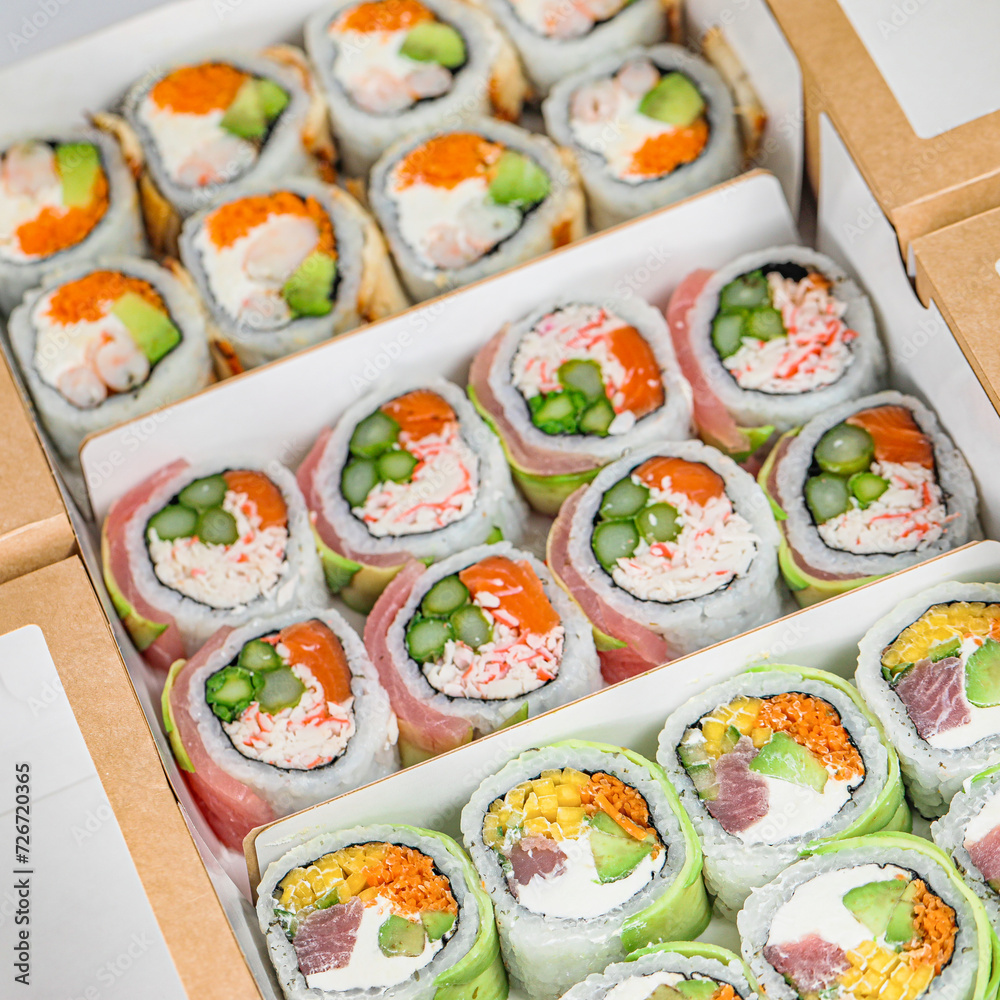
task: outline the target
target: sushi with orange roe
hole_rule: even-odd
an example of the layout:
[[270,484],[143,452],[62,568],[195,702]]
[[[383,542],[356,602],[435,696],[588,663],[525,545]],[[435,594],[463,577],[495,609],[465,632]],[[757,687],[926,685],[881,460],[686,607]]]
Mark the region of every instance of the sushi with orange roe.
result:
[[485,11],[459,0],[335,0],[319,9],[305,25],[306,45],[323,86],[344,169],[351,175],[366,175],[376,159],[392,143],[408,132],[489,114],[512,122],[519,119],[526,86],[518,58],[509,40]]
[[108,256],[96,264],[81,265],[51,273],[40,288],[29,291],[9,319],[8,332],[13,350],[41,420],[62,458],[74,468],[80,467],[78,451],[86,435],[118,424],[188,395],[206,386],[213,376],[202,308],[187,279],[176,264],[162,267],[145,259]]
[[455,125],[427,127],[409,134],[388,148],[372,169],[369,190],[371,207],[384,232],[402,280],[413,298],[418,301],[495,273],[579,238],[585,230],[584,198],[575,172],[549,138],[496,119],[477,118]]
[[68,268],[96,261],[100,256],[140,254],[146,249],[134,179],[115,141],[95,129],[55,135],[39,135],[20,138],[0,148],[0,313],[7,314],[20,302],[25,292],[40,285],[45,274],[55,268]]
[[400,310],[407,303],[390,262],[383,237],[367,212],[343,189],[311,180],[289,179],[279,185],[240,188],[219,203],[186,219],[180,237],[180,257],[194,278],[209,313],[210,333],[224,375],[252,368]]

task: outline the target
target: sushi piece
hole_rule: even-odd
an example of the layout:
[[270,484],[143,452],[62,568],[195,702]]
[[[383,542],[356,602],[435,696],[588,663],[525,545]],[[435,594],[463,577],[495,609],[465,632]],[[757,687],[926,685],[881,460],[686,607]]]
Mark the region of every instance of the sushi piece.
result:
[[819,996],[833,1000],[913,1000],[918,997],[987,1000],[995,996],[999,966],[995,967],[998,945],[981,903],[964,884],[941,851],[926,840],[903,833],[882,833],[824,844],[752,894],[737,919],[743,955],[767,996],[776,1000],[805,1000]]
[[768,440],[772,431],[787,432],[843,402],[881,389],[885,379],[886,360],[868,298],[834,261],[806,247],[784,245],[744,255],[716,272],[697,270],[684,280],[671,296],[667,317],[680,365],[695,390],[694,410],[696,426],[700,437],[741,460]]
[[732,99],[723,78],[707,63],[678,45],[661,45],[648,48],[633,48],[588,63],[577,72],[557,82],[543,106],[546,129],[556,142],[570,150],[575,157],[587,196],[592,226],[598,230],[672,203],[736,175],[741,170],[743,153]]
[[505,542],[461,552],[429,567],[411,560],[385,589],[368,618],[363,637],[398,719],[400,753],[404,766],[445,751],[595,691],[601,687],[599,664],[589,624],[576,605],[556,586],[543,562]]
[[749,969],[738,956],[724,948],[704,942],[667,942],[640,949],[627,956],[624,962],[612,964],[601,972],[593,974],[564,993],[562,1000],[684,1000],[755,1000],[758,995],[755,981]]
[[196,467],[179,458],[146,479],[113,503],[102,528],[102,560],[104,580],[115,607],[136,646],[150,665],[166,671],[177,659],[193,656],[221,627],[239,627],[260,616],[299,607],[322,607],[326,594],[305,505],[290,471],[271,462],[266,473],[251,465]]
[[988,766],[1000,763],[1000,595],[1000,585],[951,582],[931,588],[899,604],[870,628],[860,642],[856,683],[870,710],[878,717],[898,753],[910,795],[917,808],[926,816],[941,815],[964,781]]
[[385,776],[398,769],[395,721],[386,695],[359,637],[336,611],[324,610],[311,617],[296,610],[233,629],[224,626],[191,658],[173,663],[162,699],[164,721],[177,761],[216,835],[229,848],[241,852],[244,838],[253,828]]
[[603,56],[638,45],[655,43],[680,26],[681,6],[676,0],[583,0],[577,3],[567,3],[562,0],[479,0],[500,24],[516,46],[535,95],[541,99],[560,80],[587,67]]
[[470,369],[468,393],[480,413],[500,437],[515,479],[535,509],[554,516],[564,500],[580,485],[591,480],[603,466],[638,447],[655,442],[686,439],[691,429],[691,391],[678,366],[662,314],[641,300],[606,298],[600,302],[561,299],[550,301],[515,323],[505,325],[478,353]]
[[298,471],[298,482],[309,507],[329,589],[356,610],[366,614],[391,578],[411,559],[431,561],[501,537],[516,542],[523,529],[527,513],[512,483],[501,448],[458,387],[440,378],[412,385],[396,385],[364,397],[345,412],[334,429],[324,429]]
[[323,103],[303,53],[290,45],[276,45],[258,54],[229,53],[204,61],[184,63],[150,72],[130,88],[122,103],[122,117],[108,112],[95,115],[95,123],[118,139],[139,181],[139,189],[149,240],[158,252],[176,256],[178,235],[184,218],[218,200],[227,197],[237,184],[275,184],[290,176],[323,175],[332,180],[333,149]]
[[803,847],[821,840],[842,839],[887,829],[909,829],[910,815],[904,799],[898,759],[852,686],[835,675],[805,667],[766,665],[748,671],[694,696],[669,716],[660,735],[657,759],[676,788],[698,834],[705,854],[705,882],[721,913],[732,919],[752,890],[766,883],[798,858]]
[[64,460],[78,470],[78,450],[86,435],[126,421],[195,392],[211,382],[212,370],[203,312],[186,274],[175,263],[165,267],[138,258],[116,257],[63,269],[48,275],[42,286],[27,293],[8,321],[8,333],[16,358],[43,423]]
[[696,834],[674,791],[658,766],[629,750],[598,743],[571,740],[523,753],[482,782],[461,814],[462,838],[495,906],[502,953],[512,985],[536,1000],[553,1000],[574,984],[649,944],[697,937],[710,921],[709,905],[701,875],[702,857]]
[[491,903],[466,855],[454,840],[437,832],[408,826],[381,824],[322,834],[299,845],[269,865],[258,888],[257,914],[269,957],[286,1000],[317,1000],[335,997],[357,1000],[375,995],[406,1000],[506,1000],[507,978],[500,957]]
[[981,537],[976,489],[967,462],[940,427],[934,413],[915,398],[892,390],[837,405],[779,439],[757,477],[773,505],[783,537],[780,554],[782,571],[799,604],[805,606],[915,564]]
[[305,25],[306,46],[321,78],[345,171],[353,175],[365,175],[379,155],[395,140],[408,132],[490,114],[513,122],[519,118],[526,85],[515,49],[490,16],[471,4],[450,0],[336,0],[317,11]]
[[420,300],[492,274],[577,239],[584,234],[584,200],[575,171],[550,139],[499,120],[480,118],[447,128],[421,128],[392,145],[378,160],[371,173],[368,198],[385,235],[403,282],[413,299]]
[[394,272],[382,237],[368,213],[343,189],[309,180],[287,179],[281,187],[254,187],[186,219],[180,237],[180,257],[194,278],[210,315],[210,332],[227,373],[239,373],[402,309],[407,303]]
[[0,151],[0,312],[7,315],[21,300],[25,292],[41,284],[44,273],[56,267],[73,267],[109,254],[142,254],[144,246],[138,200],[132,176],[115,142],[99,132],[87,130],[50,137],[31,137],[12,142]]
[[779,534],[765,499],[751,477],[728,458],[707,445],[691,441],[644,448],[604,468],[590,484],[579,488],[563,505],[548,535],[547,561],[560,585],[579,603],[594,627],[605,681],[614,683],[783,615],[787,598],[778,578],[777,551]]

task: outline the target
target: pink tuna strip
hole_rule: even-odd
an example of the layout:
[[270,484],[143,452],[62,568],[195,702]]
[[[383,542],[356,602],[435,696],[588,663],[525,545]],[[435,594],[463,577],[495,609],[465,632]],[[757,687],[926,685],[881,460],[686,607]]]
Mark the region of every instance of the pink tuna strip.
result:
[[837,976],[848,968],[845,952],[837,945],[826,941],[814,933],[798,941],[766,946],[763,953],[765,958],[778,972],[792,981],[800,993],[823,990],[834,983]]
[[743,735],[732,750],[719,758],[715,765],[715,774],[719,789],[717,799],[705,803],[706,809],[720,824],[726,832],[732,834],[744,831],[767,815],[769,800],[767,784],[765,779],[749,770],[749,765],[758,752],[749,738]]
[[526,885],[534,877],[548,878],[560,875],[565,869],[567,857],[555,841],[543,836],[523,838],[513,846],[508,856],[513,869],[512,880],[518,885]]
[[334,905],[326,909],[314,911],[307,916],[298,929],[293,942],[300,970],[306,976],[347,966],[356,943],[358,931],[365,906],[356,895],[343,904]]
[[1000,827],[996,827],[980,839],[972,843],[966,842],[964,845],[976,867],[987,882],[991,882],[1000,879]]
[[926,740],[935,735],[968,724],[971,720],[971,713],[965,697],[965,671],[960,657],[947,657],[935,663],[927,659],[920,660],[905,674],[899,679],[894,689],[906,709],[921,739]]

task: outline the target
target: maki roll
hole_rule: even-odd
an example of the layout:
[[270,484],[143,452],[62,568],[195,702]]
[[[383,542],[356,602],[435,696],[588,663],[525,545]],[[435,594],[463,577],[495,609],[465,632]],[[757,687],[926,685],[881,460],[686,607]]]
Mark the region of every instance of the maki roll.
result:
[[584,201],[575,172],[567,166],[559,149],[546,137],[498,120],[475,118],[449,129],[425,128],[406,136],[388,149],[373,167],[369,189],[371,207],[384,232],[403,283],[417,301],[487,276],[581,237],[584,231]]
[[709,906],[701,876],[702,858],[698,840],[676,794],[658,766],[631,751],[599,743],[572,740],[525,752],[483,781],[462,813],[461,826],[465,844],[494,904],[504,960],[513,985],[536,1000],[551,1000],[585,977],[652,943],[695,938],[710,922]]
[[103,578],[116,609],[138,650],[152,667],[167,670],[175,660],[194,655],[222,626],[237,627],[258,617],[296,607],[322,605],[325,593],[306,508],[291,472],[274,462],[266,473],[251,466],[196,468],[180,458],[151,476],[117,500],[108,513],[102,532]]
[[751,890],[768,882],[798,858],[804,844],[908,827],[910,817],[904,798],[898,759],[856,692],[846,681],[822,671],[770,664],[746,672],[696,695],[669,716],[660,735],[657,759],[676,788],[696,828],[705,854],[705,880],[721,911],[731,918],[743,905]]
[[267,950],[286,1000],[316,1000],[333,997],[360,1000],[376,995],[399,1000],[444,1000],[467,997],[479,1000],[506,1000],[508,983],[499,952],[491,903],[466,855],[452,839],[437,832],[408,826],[381,824],[322,834],[296,847],[269,865],[258,888],[257,914]]
[[574,603],[555,585],[544,563],[505,542],[469,549],[428,567],[412,560],[386,588],[366,621],[364,639],[398,719],[400,753],[404,766],[450,749],[600,689],[600,669],[589,624]]
[[389,702],[359,637],[336,611],[323,611],[311,618],[296,610],[235,629],[222,628],[190,659],[173,663],[162,700],[164,721],[177,761],[215,833],[226,846],[241,852],[244,838],[254,828],[392,773],[397,769],[396,728]]
[[17,360],[44,425],[62,457],[76,469],[79,465],[78,450],[86,435],[128,420],[199,390],[212,380],[212,368],[202,309],[178,264],[163,267],[139,258],[117,257],[64,269],[49,275],[42,286],[27,293],[8,321],[8,334]]
[[577,161],[588,201],[592,226],[600,229],[674,202],[736,175],[742,167],[742,148],[732,99],[723,78],[709,64],[676,45],[664,45],[618,52],[590,63],[556,84],[543,106],[547,131],[556,142],[570,150]]
[[324,429],[298,471],[298,482],[309,507],[328,586],[356,610],[366,613],[389,581],[411,558],[430,561],[497,538],[519,539],[527,513],[514,488],[500,447],[458,387],[442,379],[435,379],[413,388],[397,386],[368,396],[351,406],[333,429]]
[[39,285],[45,272],[57,266],[70,267],[110,254],[142,254],[144,247],[138,201],[133,179],[115,142],[98,131],[90,130],[47,138],[24,138],[0,149],[0,312],[8,313],[20,302],[25,292]]
[[997,943],[981,903],[963,883],[942,852],[928,841],[903,833],[881,833],[823,845],[751,895],[737,919],[743,955],[767,996],[776,1000],[804,1000],[819,996],[836,1000],[913,1000],[919,997],[973,1000],[990,1000],[995,996]]
[[934,413],[913,397],[890,390],[835,406],[779,439],[760,472],[759,481],[773,505],[783,537],[780,556],[782,573],[803,607],[920,562],[981,537],[976,489],[966,460],[942,430]]
[[870,628],[860,642],[856,682],[863,698],[880,721],[898,753],[912,801],[925,816],[941,815],[964,781],[986,767],[1000,762],[1000,585],[951,582],[931,588],[899,604]]
[[594,627],[606,682],[613,683],[781,616],[787,598],[778,580],[777,551],[779,535],[764,497],[750,475],[715,449],[694,441],[643,448],[603,469],[589,486],[580,487],[564,504],[549,533],[546,559],[559,583],[577,600]]
[[392,313],[406,305],[382,237],[370,216],[342,189],[314,181],[289,179],[280,187],[250,188],[186,219],[180,237],[180,257],[195,280],[209,311],[211,332],[224,366],[232,373],[260,365]]
[[714,273],[698,269],[683,281],[670,298],[667,317],[680,365],[695,390],[694,411],[697,430],[702,438],[740,459],[754,451],[775,431],[786,432],[841,403],[880,389],[885,379],[885,358],[868,298],[831,259],[803,246],[782,246],[746,254]]
[[306,46],[322,80],[344,167],[349,174],[364,175],[388,145],[409,131],[491,114],[514,122],[520,116],[526,85],[514,48],[489,15],[468,3],[450,0],[337,0],[314,14],[306,24]]
[[562,299],[549,302],[515,323],[506,325],[479,351],[470,369],[468,395],[501,440],[515,479],[535,509],[554,516],[565,499],[607,464],[637,447],[655,442],[688,438],[691,424],[691,390],[678,367],[662,313],[640,300],[606,299],[601,302]]

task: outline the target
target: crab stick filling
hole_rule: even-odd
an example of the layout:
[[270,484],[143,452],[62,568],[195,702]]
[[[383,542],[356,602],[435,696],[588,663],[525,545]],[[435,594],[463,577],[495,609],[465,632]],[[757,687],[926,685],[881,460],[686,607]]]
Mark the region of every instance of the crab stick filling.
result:
[[474,506],[478,489],[478,459],[462,435],[458,418],[448,402],[430,390],[414,390],[384,404],[357,425],[349,445],[349,459],[341,475],[341,492],[353,511],[374,537],[402,536],[438,530],[467,516]]
[[441,269],[460,269],[475,263],[520,229],[526,213],[548,195],[550,177],[528,156],[472,133],[454,132],[432,138],[405,155],[391,170],[388,177],[388,195],[395,205],[400,236],[426,265]]
[[896,553],[921,551],[941,538],[953,516],[947,513],[943,491],[937,480],[932,442],[917,425],[911,412],[903,406],[887,405],[861,410],[826,432],[814,448],[813,475],[805,482],[806,501],[823,542],[831,548],[857,554]]
[[530,563],[493,555],[453,575],[437,581],[425,594],[418,613],[407,627],[406,641],[408,654],[420,663],[424,675],[434,689],[451,697],[499,700],[516,697],[534,691],[558,676],[566,631]]
[[208,62],[178,68],[163,77],[149,90],[137,109],[138,117],[147,130],[157,155],[170,179],[180,186],[194,188],[231,182],[242,175],[255,164],[271,130],[290,100],[288,92],[273,80],[246,72],[226,63]]
[[466,63],[466,47],[462,35],[453,27],[437,19],[427,7],[415,0],[371,0],[346,9],[331,24],[328,31],[336,46],[333,74],[352,101],[362,110],[374,115],[387,115],[407,110],[419,101],[440,97],[450,91],[455,74]]
[[98,406],[109,397],[138,388],[148,380],[152,367],[181,342],[181,333],[172,321],[162,297],[150,283],[118,271],[96,270],[45,293],[34,307],[31,319],[35,332],[34,365],[41,379],[59,392],[70,403],[82,409]]
[[577,38],[587,34],[598,24],[614,17],[628,4],[629,0],[511,0],[511,4],[520,20],[540,35],[559,40]]
[[[673,998],[676,994],[680,994],[680,1000],[737,1000],[737,995],[732,985],[716,981],[697,973],[687,977],[680,973],[665,971],[659,971],[647,975],[630,977],[615,985],[604,994],[604,1000],[651,1000],[655,997]],[[660,987],[670,987],[666,990],[659,990]]]
[[528,405],[534,424],[546,433],[589,433],[602,436],[627,434],[641,418],[661,407],[664,402],[662,374],[651,348],[636,329],[605,308],[590,304],[571,304],[541,318],[522,339],[511,363],[512,381]]
[[206,699],[235,749],[245,757],[285,769],[308,770],[328,764],[342,754],[355,731],[351,675],[343,647],[332,631],[318,619],[293,624],[280,631],[246,643],[233,662],[210,676],[206,682]]
[[98,146],[87,142],[61,143],[57,142],[29,141],[10,146],[0,157],[0,258],[12,262],[25,262],[47,257],[80,244],[104,217],[108,207],[109,185]]
[[292,869],[275,889],[276,913],[294,948],[300,970],[309,988],[329,992],[393,987],[410,979],[428,965],[454,934],[461,916],[448,878],[437,869],[432,858],[409,846],[375,842],[343,848],[325,855],[308,866]]
[[820,873],[798,887],[773,916],[764,952],[765,959],[796,988],[802,998],[819,995],[836,1000],[914,1000],[926,991],[952,958],[957,930],[954,911],[911,871],[893,864],[870,864]]
[[953,602],[933,606],[910,625],[884,650],[881,661],[883,675],[903,704],[920,738],[936,749],[951,750],[967,748],[1000,732],[1000,606],[971,602]]
[[147,546],[155,574],[162,584],[200,603],[216,609],[238,608],[274,592],[287,570],[288,519],[285,501],[275,484],[261,473],[249,470],[232,470],[189,483],[169,504],[150,518],[146,528]]
[[277,329],[300,317],[321,316],[331,312],[336,297],[337,259],[335,236],[329,214],[315,198],[302,196],[286,190],[263,195],[253,195],[224,203],[207,215],[194,240],[214,300],[232,319],[245,326],[262,329]]
[[[709,135],[704,102],[694,85],[678,72],[663,74],[649,59],[639,58],[625,63],[615,74],[587,82],[572,94],[569,110],[569,126],[575,141],[583,148],[600,154],[606,162],[608,171],[616,180],[631,184],[663,178],[678,168],[697,159],[705,148]],[[659,96],[676,85],[682,92],[681,102],[674,98],[666,106]]]
[[618,585],[640,599],[666,603],[700,597],[720,589],[748,571],[759,542],[750,524],[733,507],[720,476],[704,464],[670,457],[656,457],[646,461],[605,492],[590,543],[597,559]]
[[677,752],[706,809],[727,832],[747,844],[774,844],[820,830],[838,814],[865,778],[865,768],[859,753],[834,706],[815,696],[792,692],[762,698],[741,696],[713,710],[685,731]]
[[666,850],[651,820],[647,802],[637,790],[603,771],[589,774],[569,767],[543,771],[539,777],[520,783],[492,803],[484,819],[483,836],[486,845],[496,851],[512,895],[524,908],[546,916],[576,918],[598,917],[626,903],[656,877],[666,861]]

